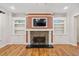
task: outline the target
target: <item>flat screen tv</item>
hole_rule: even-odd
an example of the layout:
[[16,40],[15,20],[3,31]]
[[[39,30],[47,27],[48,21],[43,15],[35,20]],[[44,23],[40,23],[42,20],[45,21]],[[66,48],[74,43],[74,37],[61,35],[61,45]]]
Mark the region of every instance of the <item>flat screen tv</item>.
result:
[[37,18],[33,19],[33,26],[46,26],[46,19],[40,18]]

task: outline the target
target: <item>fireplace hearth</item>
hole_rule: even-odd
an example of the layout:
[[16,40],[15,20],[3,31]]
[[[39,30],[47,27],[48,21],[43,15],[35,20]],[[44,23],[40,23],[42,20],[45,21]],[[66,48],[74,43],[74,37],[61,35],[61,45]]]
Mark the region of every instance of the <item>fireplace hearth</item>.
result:
[[46,45],[47,44],[43,45],[44,44],[40,45],[27,45],[26,48],[53,48],[53,46],[48,44]]

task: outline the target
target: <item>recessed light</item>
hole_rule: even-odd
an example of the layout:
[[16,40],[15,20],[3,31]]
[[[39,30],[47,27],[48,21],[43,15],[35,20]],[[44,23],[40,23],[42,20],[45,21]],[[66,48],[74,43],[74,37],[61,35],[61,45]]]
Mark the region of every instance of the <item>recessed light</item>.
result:
[[10,9],[15,10],[15,7],[13,6],[11,6]]
[[67,10],[68,8],[68,6],[65,6],[64,9]]

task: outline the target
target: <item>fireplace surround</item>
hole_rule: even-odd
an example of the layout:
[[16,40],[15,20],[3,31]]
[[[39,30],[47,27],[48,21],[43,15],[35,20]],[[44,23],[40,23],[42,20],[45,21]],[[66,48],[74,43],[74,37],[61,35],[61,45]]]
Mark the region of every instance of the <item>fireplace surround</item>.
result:
[[[26,27],[27,29],[26,29],[26,35],[28,36],[26,37],[27,47],[31,47],[31,48],[34,48],[35,47],[35,48],[48,48],[48,47],[53,47],[53,45],[52,44],[53,42],[52,41],[53,41],[53,23],[52,20],[53,20],[52,15],[51,13],[31,13],[31,14],[28,14],[28,16],[27,16],[27,21],[26,21],[27,23],[26,23]],[[39,24],[42,24],[42,22],[41,21],[39,21],[39,18],[41,20],[42,19],[42,21],[45,19],[46,19],[46,26],[33,26],[33,19],[37,19],[36,21],[39,21],[40,23]],[[37,24],[38,24],[38,23]]]
[[53,47],[50,43],[49,45],[50,41],[49,43],[49,31],[30,31],[30,44],[27,46],[33,48],[35,47],[40,48],[38,47],[43,48]]
[[48,37],[49,39],[49,34],[48,36],[49,32],[47,31],[31,31],[30,34],[30,39],[31,39],[30,43],[36,45],[44,44],[48,44],[49,42]]

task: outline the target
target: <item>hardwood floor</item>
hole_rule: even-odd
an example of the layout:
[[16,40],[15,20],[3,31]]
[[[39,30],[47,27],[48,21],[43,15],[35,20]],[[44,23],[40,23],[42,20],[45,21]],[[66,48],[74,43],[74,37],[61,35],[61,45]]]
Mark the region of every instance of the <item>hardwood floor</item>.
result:
[[74,46],[70,45],[54,45],[54,48],[26,48],[26,46],[24,45],[19,45],[11,44],[13,45],[8,45],[2,48],[0,48],[0,56],[79,56],[79,47]]

